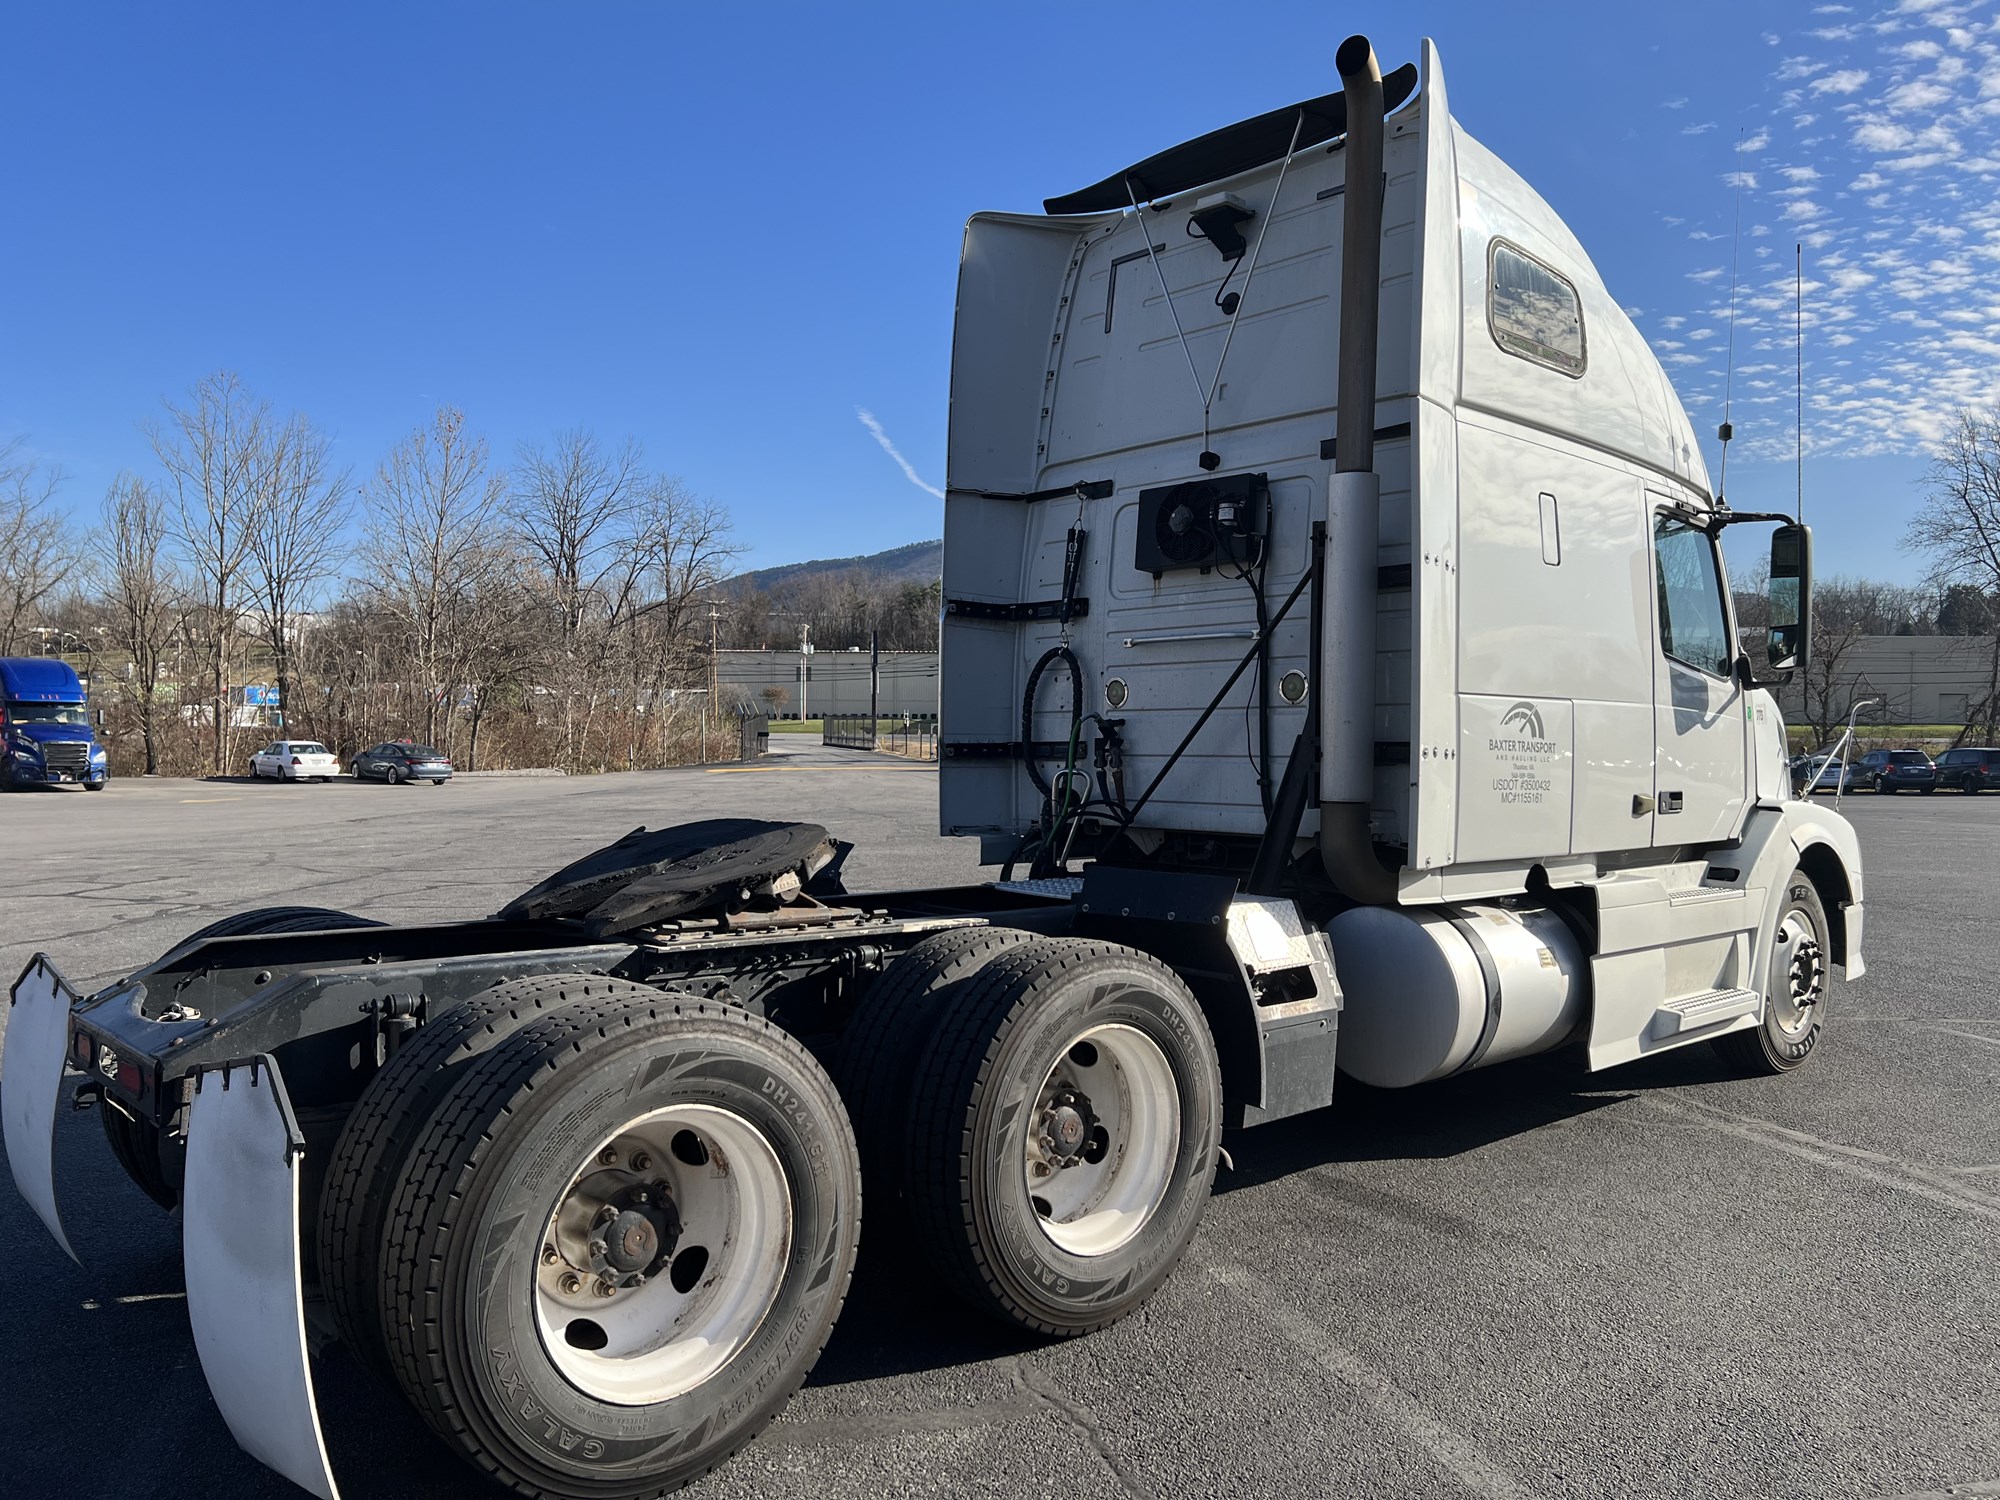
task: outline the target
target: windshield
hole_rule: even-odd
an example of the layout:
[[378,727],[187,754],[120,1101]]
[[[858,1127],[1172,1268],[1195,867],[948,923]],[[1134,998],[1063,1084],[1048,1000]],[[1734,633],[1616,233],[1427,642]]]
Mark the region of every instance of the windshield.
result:
[[88,722],[85,704],[77,703],[9,701],[6,706],[8,718],[13,722],[24,723],[83,725]]
[[438,751],[431,747],[420,745],[411,745],[406,748],[405,753],[409,759],[443,759]]
[[1924,766],[1930,764],[1929,757],[1921,751],[1898,751],[1891,754],[1890,758],[1893,763],[1899,765],[1907,765]]
[[324,745],[316,742],[293,742],[290,746],[292,753],[300,755],[325,755],[329,753]]

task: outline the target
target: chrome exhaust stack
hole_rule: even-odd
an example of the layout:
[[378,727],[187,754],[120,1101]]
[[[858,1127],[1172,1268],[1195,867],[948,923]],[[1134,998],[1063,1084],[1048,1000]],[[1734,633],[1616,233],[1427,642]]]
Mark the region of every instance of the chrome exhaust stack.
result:
[[1329,484],[1323,646],[1324,684],[1317,684],[1321,721],[1319,848],[1329,876],[1343,895],[1372,905],[1394,901],[1397,881],[1375,856],[1369,818],[1373,792],[1375,631],[1380,482],[1373,466],[1380,285],[1385,115],[1380,65],[1367,37],[1355,35],[1343,42],[1335,54],[1346,101],[1345,175],[1335,469]]

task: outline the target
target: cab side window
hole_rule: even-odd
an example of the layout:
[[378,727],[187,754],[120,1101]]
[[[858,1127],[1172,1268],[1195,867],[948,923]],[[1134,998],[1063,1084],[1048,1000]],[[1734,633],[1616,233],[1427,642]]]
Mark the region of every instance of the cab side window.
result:
[[1717,677],[1729,677],[1733,656],[1714,545],[1707,533],[1673,516],[1661,515],[1656,519],[1655,542],[1661,644],[1666,656]]

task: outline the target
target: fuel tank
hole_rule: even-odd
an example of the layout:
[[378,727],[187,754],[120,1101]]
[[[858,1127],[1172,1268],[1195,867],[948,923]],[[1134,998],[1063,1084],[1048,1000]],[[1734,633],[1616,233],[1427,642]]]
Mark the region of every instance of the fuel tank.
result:
[[1351,1077],[1375,1087],[1405,1087],[1551,1049],[1573,1036],[1586,1014],[1590,970],[1582,946],[1560,916],[1548,908],[1470,904],[1424,908],[1358,907],[1336,916],[1327,926],[1344,1000],[1338,1066]]

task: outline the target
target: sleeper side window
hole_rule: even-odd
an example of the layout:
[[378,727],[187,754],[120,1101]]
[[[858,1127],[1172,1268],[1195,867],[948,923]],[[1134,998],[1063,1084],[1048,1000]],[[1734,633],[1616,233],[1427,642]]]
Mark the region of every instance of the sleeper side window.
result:
[[1489,324],[1496,342],[1507,352],[1573,377],[1581,377],[1586,365],[1586,349],[1579,297],[1572,283],[1549,267],[1505,242],[1495,239],[1489,250],[1488,303]]
[[1729,677],[1733,655],[1714,544],[1706,532],[1674,517],[1663,514],[1656,519],[1655,542],[1661,644],[1666,656],[1714,676]]

